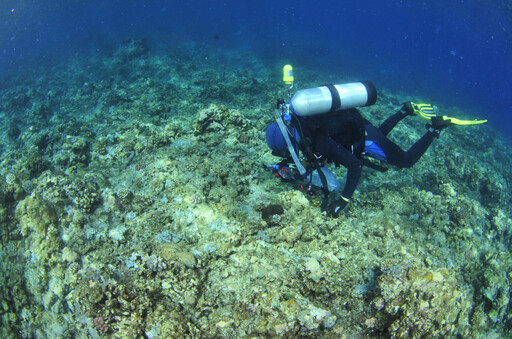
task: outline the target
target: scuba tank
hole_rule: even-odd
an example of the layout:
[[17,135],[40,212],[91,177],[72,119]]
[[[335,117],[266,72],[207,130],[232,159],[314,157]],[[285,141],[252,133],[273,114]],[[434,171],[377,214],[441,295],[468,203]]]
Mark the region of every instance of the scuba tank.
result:
[[358,82],[332,85],[326,85],[314,88],[299,90],[294,94],[290,102],[292,110],[297,114],[301,116],[309,116],[337,111],[350,108],[368,106],[373,105],[377,99],[377,92],[373,83],[369,81]]

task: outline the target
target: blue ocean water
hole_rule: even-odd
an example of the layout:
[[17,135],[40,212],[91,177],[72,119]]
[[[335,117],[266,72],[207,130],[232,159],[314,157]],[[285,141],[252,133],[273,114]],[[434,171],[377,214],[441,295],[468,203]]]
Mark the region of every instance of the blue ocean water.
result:
[[88,49],[101,50],[126,38],[143,37],[157,45],[161,42],[168,44],[190,40],[215,44],[223,48],[238,48],[250,51],[269,61],[299,63],[313,70],[324,70],[344,78],[365,79],[373,80],[379,88],[400,90],[414,97],[430,98],[433,103],[453,104],[475,117],[486,117],[496,127],[511,136],[512,118],[509,111],[512,106],[512,42],[512,6],[509,1],[500,0],[490,1],[465,0],[443,1],[383,1],[377,0],[345,1],[326,0],[312,1],[271,0],[249,1],[213,1],[209,0],[175,1],[156,0],[152,1],[23,1],[5,0],[0,3],[0,76],[14,72],[33,63],[53,63],[61,58],[80,53]]

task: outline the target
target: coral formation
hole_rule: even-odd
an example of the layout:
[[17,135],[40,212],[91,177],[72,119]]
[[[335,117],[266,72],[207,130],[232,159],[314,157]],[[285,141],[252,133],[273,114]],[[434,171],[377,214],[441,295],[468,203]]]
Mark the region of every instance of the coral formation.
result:
[[[511,147],[488,126],[465,128],[449,128],[414,168],[377,173],[367,168],[352,202],[339,219],[328,218],[320,212],[320,196],[304,194],[294,184],[278,181],[263,167],[278,160],[266,147],[264,129],[271,122],[276,97],[285,94],[272,72],[277,68],[241,51],[222,51],[194,43],[180,44],[164,53],[154,52],[145,40],[125,40],[113,53],[73,57],[47,69],[35,69],[7,80],[0,104],[4,141],[0,158],[0,266],[2,337],[164,338],[171,337],[233,338],[238,337],[377,337],[388,338],[509,336],[512,325],[510,295],[512,216],[510,179],[512,168]],[[371,121],[380,122],[407,98],[382,90],[378,104],[361,111]],[[412,117],[399,126],[394,137],[399,143],[410,144],[422,133],[423,123]],[[330,80],[334,76],[308,70],[309,80],[303,87]],[[438,107],[449,115],[456,107]],[[40,72],[37,83],[28,75]],[[345,170],[332,168],[342,178]]]

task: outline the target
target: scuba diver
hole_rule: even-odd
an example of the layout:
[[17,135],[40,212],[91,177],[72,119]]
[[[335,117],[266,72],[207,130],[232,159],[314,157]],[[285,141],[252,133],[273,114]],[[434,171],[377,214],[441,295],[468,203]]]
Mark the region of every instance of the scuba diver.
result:
[[[276,122],[267,127],[266,134],[267,143],[274,155],[284,158],[280,163],[271,167],[275,175],[286,181],[303,180],[309,182],[308,192],[313,187],[320,187],[324,195],[320,209],[326,212],[328,216],[337,217],[350,200],[358,184],[363,165],[384,172],[387,168],[369,160],[368,157],[402,168],[408,168],[414,165],[426,151],[434,139],[438,137],[443,129],[452,125],[473,125],[487,122],[487,120],[465,120],[435,115],[433,107],[428,104],[407,102],[394,114],[385,120],[380,126],[376,127],[362,117],[357,107],[373,105],[377,99],[377,92],[374,85],[368,81],[335,85],[328,85],[297,91],[288,103],[283,100],[278,100],[276,112]],[[403,118],[416,115],[428,121],[425,134],[406,151],[387,138],[388,134]],[[338,166],[347,167],[346,182],[343,188],[332,172],[325,166],[325,162],[331,162]],[[284,82],[293,87],[293,74],[288,64],[284,70]],[[299,153],[305,161],[305,166],[299,157]]]

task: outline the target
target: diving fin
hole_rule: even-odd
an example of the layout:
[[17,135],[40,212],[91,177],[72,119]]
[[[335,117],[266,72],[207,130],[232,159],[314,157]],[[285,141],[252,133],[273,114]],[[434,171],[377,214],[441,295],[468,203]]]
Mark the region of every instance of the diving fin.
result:
[[487,123],[488,120],[484,119],[464,120],[459,119],[445,116],[442,116],[443,120],[450,120],[451,124],[458,125],[467,126],[472,125],[476,125],[480,124]]
[[407,110],[411,113],[418,116],[423,119],[430,120],[430,117],[435,116],[433,106],[429,104],[419,103],[409,102],[410,106],[411,107]]
[[426,120],[435,120],[439,123],[444,120],[444,126],[451,125],[463,125],[461,126],[476,125],[485,123],[489,120],[484,119],[464,120],[446,116],[439,116],[433,113],[434,109],[432,105],[428,104],[419,103],[415,103],[411,102],[412,109],[414,114]]

